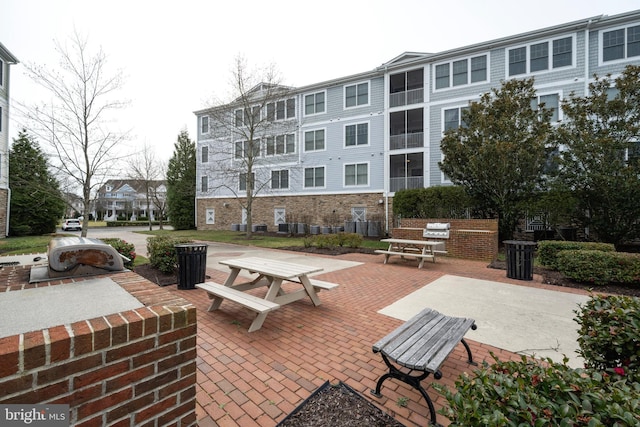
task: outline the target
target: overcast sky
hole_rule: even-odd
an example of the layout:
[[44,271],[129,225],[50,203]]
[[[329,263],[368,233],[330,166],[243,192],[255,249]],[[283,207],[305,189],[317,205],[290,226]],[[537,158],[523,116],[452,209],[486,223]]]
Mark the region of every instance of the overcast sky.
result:
[[[506,0],[465,0],[437,2],[430,0],[327,0],[317,2],[300,0],[246,0],[242,1],[190,0],[170,1],[124,0],[0,0],[0,42],[23,63],[54,66],[59,61],[54,49],[54,40],[65,41],[72,35],[74,27],[88,38],[90,52],[101,48],[107,54],[109,68],[122,70],[126,80],[119,99],[130,100],[130,106],[119,114],[122,128],[131,128],[133,145],[146,143],[154,147],[159,158],[170,159],[179,132],[186,127],[192,139],[196,137],[196,120],[193,111],[206,107],[210,99],[224,97],[228,92],[234,58],[242,54],[252,66],[275,64],[285,85],[302,86],[370,70],[406,51],[438,52],[599,15],[614,15],[640,8],[639,0],[544,0],[530,1]],[[25,74],[22,64],[11,66],[11,96],[14,101],[34,103],[41,94],[34,90],[35,84]],[[10,122],[10,138],[15,137],[21,125],[16,119]]]

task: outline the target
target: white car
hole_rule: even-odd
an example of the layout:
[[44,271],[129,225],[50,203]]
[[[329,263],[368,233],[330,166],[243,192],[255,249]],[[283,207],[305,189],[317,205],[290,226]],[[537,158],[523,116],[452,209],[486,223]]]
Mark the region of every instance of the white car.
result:
[[82,230],[82,225],[79,219],[67,219],[63,222],[62,227],[61,227],[63,231],[76,230]]

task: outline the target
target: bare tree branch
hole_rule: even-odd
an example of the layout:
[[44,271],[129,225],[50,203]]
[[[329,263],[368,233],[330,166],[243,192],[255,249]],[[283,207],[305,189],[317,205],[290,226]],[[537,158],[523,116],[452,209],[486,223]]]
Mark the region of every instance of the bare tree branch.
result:
[[21,106],[24,114],[29,122],[33,124],[32,131],[53,150],[52,165],[69,178],[82,192],[85,215],[83,225],[82,236],[86,236],[91,202],[91,194],[106,180],[107,176],[118,172],[113,167],[127,155],[117,152],[118,147],[127,138],[127,134],[111,131],[113,124],[109,120],[115,111],[124,107],[126,103],[113,98],[116,92],[121,89],[123,83],[122,72],[118,72],[111,76],[106,75],[107,67],[106,56],[101,49],[92,55],[87,46],[87,39],[81,37],[76,30],[70,40],[70,46],[56,41],[55,45],[61,61],[58,69],[29,64],[25,65],[28,76],[49,93],[51,100],[34,106]]

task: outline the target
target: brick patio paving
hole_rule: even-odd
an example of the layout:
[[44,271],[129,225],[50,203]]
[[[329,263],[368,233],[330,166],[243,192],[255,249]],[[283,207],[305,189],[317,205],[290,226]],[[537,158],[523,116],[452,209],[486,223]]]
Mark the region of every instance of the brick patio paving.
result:
[[[364,263],[358,266],[316,276],[320,279],[341,284],[339,288],[319,293],[323,305],[314,307],[308,299],[286,305],[270,314],[260,330],[248,334],[247,329],[252,320],[252,314],[234,303],[224,301],[219,311],[208,313],[209,298],[201,289],[179,290],[173,285],[172,290],[198,308],[198,344],[197,419],[200,427],[221,426],[274,426],[291,412],[318,387],[328,380],[332,382],[343,381],[407,426],[428,425],[427,404],[417,391],[395,380],[389,380],[384,383],[380,400],[369,393],[386,369],[379,355],[372,352],[372,344],[400,325],[402,321],[376,313],[381,309],[446,274],[552,289],[542,284],[538,275],[530,282],[507,279],[505,271],[487,268],[487,263],[440,257],[436,263],[426,262],[424,269],[417,269],[415,261],[397,260],[384,266],[382,255],[346,254],[338,258]],[[464,372],[470,372],[474,367],[467,365],[465,349],[460,344],[442,367],[443,378],[438,381],[430,377],[422,383],[426,386],[433,381],[453,387],[455,379]],[[519,355],[474,341],[471,330],[467,335],[476,362],[491,361],[490,351],[502,359],[520,359]],[[428,389],[437,410],[447,403],[434,389]],[[227,275],[221,270],[207,269],[212,280],[221,283]],[[395,403],[402,397],[408,398],[408,404],[402,408]],[[449,424],[442,415],[437,420],[444,425]],[[581,292],[569,288],[567,292]]]

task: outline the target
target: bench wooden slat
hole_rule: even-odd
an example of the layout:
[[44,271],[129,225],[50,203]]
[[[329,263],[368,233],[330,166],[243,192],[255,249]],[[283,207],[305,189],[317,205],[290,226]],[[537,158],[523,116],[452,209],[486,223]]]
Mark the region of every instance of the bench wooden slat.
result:
[[375,250],[374,252],[376,253],[390,255],[394,255],[410,257],[421,258],[434,258],[434,255],[430,254],[424,254],[413,252],[402,252],[383,250]]
[[323,289],[324,290],[330,290],[335,288],[339,286],[338,284],[310,278],[309,280],[312,286]]
[[432,309],[426,309],[373,345],[373,352],[381,352],[398,364],[407,368],[431,372],[436,372],[449,354],[460,342],[466,333],[474,323],[473,319],[446,316]]
[[195,286],[202,289],[215,296],[233,301],[249,309],[258,313],[265,313],[280,308],[279,304],[264,299],[214,282],[197,283]]

